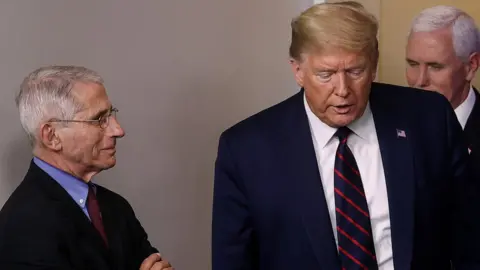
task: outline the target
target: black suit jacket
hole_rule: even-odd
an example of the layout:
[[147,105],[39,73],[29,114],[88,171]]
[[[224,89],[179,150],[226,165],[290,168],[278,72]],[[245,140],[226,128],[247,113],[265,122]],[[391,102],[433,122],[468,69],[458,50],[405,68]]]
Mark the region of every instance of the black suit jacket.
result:
[[474,173],[480,181],[480,169],[478,169],[480,165],[480,93],[474,88],[476,99],[473,109],[468,118],[467,122],[465,126],[464,131],[469,147],[471,151],[470,156],[470,162]]
[[0,213],[0,269],[4,270],[57,270],[88,270],[122,270],[139,269],[142,261],[151,254],[158,251],[149,244],[147,235],[137,219],[132,208],[126,200],[119,195],[101,186],[97,186],[97,195],[109,244],[108,249],[88,218],[65,190],[47,174],[32,162],[24,179],[5,204]]
[[[317,269],[334,270],[341,269],[326,201],[320,176],[302,92],[237,124],[225,131],[220,138],[214,184],[212,244],[212,270],[258,270]],[[370,97],[370,103],[377,133],[386,180],[390,215],[394,269],[449,270],[452,260],[457,269],[480,269],[480,219],[477,213],[480,197],[476,184],[467,174],[468,154],[461,127],[449,102],[441,94],[391,85],[374,83]]]

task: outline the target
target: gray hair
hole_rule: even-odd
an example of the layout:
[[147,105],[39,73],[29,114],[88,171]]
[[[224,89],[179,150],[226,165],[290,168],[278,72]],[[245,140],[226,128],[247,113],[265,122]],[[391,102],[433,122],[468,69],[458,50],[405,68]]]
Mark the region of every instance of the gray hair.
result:
[[472,17],[460,9],[450,6],[441,5],[425,9],[413,20],[410,33],[415,32],[429,32],[450,27],[451,27],[452,31],[453,46],[456,54],[462,61],[467,62],[472,53],[480,51],[480,33]]
[[81,110],[83,105],[76,101],[71,92],[76,82],[91,83],[95,83],[103,85],[104,81],[100,75],[94,71],[84,67],[76,66],[46,66],[38,69],[29,74],[23,81],[20,87],[20,91],[16,97],[16,103],[19,111],[21,124],[28,136],[32,144],[35,145],[38,129],[43,122],[53,119],[73,119],[77,112]]

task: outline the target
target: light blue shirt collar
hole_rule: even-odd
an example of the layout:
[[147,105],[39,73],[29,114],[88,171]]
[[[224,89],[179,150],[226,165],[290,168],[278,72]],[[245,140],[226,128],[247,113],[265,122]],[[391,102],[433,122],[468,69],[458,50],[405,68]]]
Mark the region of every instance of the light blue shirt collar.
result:
[[81,180],[59,169],[36,157],[34,157],[33,162],[40,168],[44,171],[66,190],[72,198],[80,207],[88,217],[88,213],[86,205],[88,193],[88,184]]

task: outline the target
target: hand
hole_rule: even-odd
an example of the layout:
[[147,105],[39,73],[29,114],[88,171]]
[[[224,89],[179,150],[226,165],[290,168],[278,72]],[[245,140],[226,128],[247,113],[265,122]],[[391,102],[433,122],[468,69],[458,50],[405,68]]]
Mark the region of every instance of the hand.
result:
[[140,267],[140,270],[174,270],[174,269],[170,264],[168,261],[163,260],[160,254],[159,253],[156,253],[152,254],[143,261]]

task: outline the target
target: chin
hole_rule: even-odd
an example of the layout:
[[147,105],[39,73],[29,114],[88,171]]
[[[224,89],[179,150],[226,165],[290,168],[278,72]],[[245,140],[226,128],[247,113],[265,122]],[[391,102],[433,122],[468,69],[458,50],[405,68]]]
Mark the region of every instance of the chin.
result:
[[108,159],[101,162],[99,162],[99,166],[97,167],[101,167],[104,170],[109,169],[115,166],[116,164],[116,159],[113,155],[113,157],[109,157]]
[[335,117],[334,117],[331,122],[333,124],[330,126],[337,128],[347,126],[356,120],[357,117],[353,116],[355,115],[339,115]]
[[106,165],[106,166],[110,168],[115,166],[116,164],[116,160],[114,157],[113,159],[109,161]]

